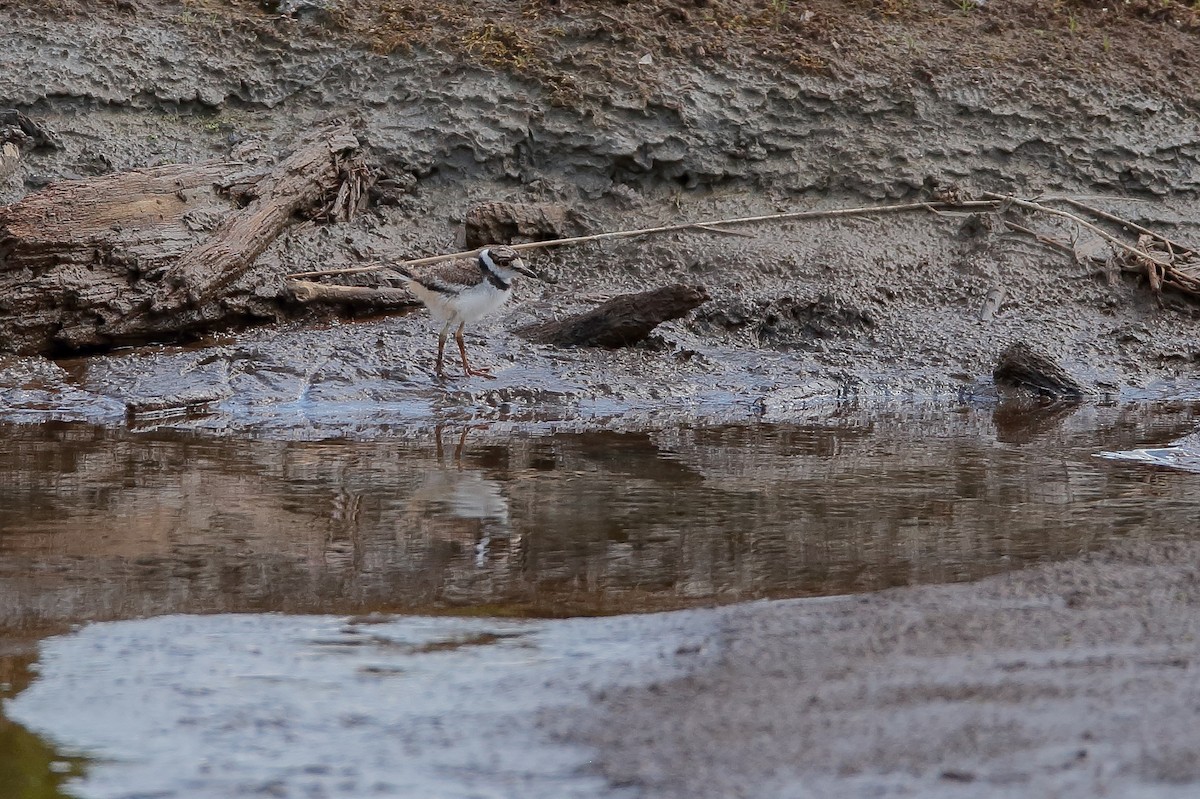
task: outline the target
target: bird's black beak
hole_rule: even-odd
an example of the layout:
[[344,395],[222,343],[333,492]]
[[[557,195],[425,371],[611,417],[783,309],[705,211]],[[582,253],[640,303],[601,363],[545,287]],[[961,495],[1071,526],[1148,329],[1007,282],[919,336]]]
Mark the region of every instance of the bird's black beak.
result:
[[531,278],[541,280],[541,277],[535,272],[524,265],[523,261],[519,260],[519,259],[509,264],[509,268]]

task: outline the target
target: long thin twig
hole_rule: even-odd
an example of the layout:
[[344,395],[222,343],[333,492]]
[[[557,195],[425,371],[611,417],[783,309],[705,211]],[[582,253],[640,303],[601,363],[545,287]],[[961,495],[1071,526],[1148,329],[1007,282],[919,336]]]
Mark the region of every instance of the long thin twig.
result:
[[1171,266],[1170,261],[1160,261],[1147,253],[1121,241],[1092,223],[1075,214],[1039,203],[1020,199],[1009,195],[1002,195],[986,191],[983,196],[996,200],[1005,202],[1021,207],[1069,219],[1095,233],[1116,247],[1129,252],[1139,258],[1151,262],[1159,267],[1166,268]]
[[742,231],[735,231],[704,224],[696,224],[695,227],[710,232],[726,235],[741,237],[748,237],[753,238],[755,234]]
[[[1000,203],[996,200],[976,200],[956,203],[917,203],[844,209],[799,211],[758,216],[684,223],[648,228],[600,233],[590,235],[512,245],[512,249],[522,251],[605,240],[627,238],[719,226],[728,226],[763,222],[842,217],[859,215],[927,210],[938,208],[963,208],[996,209]],[[473,250],[359,267],[301,272],[286,275],[291,279],[367,273],[397,266],[409,267],[420,266],[477,255],[483,248]]]

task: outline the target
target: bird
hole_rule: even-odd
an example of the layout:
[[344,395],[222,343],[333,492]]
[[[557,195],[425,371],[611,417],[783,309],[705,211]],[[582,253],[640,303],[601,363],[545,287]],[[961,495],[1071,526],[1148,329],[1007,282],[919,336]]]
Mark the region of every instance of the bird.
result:
[[538,275],[528,268],[512,247],[495,245],[482,248],[474,256],[446,262],[417,276],[401,266],[393,267],[403,278],[409,290],[442,325],[439,334],[436,373],[439,378],[444,378],[444,350],[450,329],[457,325],[455,335],[466,376],[494,377],[487,369],[472,367],[469,362],[463,337],[464,326],[497,311],[510,297],[514,278],[519,274],[537,279]]

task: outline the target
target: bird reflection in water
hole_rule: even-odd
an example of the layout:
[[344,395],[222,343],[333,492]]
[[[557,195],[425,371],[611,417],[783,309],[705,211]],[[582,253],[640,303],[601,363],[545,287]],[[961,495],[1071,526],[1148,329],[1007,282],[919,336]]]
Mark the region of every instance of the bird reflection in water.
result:
[[329,523],[323,544],[323,553],[326,566],[332,569],[345,572],[357,572],[363,569],[363,545],[360,519],[362,507],[362,492],[353,488],[351,464],[338,462],[334,480],[336,491],[332,499],[329,515]]
[[414,524],[430,541],[447,543],[458,552],[471,551],[475,568],[482,568],[492,561],[499,561],[506,565],[521,548],[520,536],[514,534],[510,521],[509,503],[503,492],[501,483],[487,477],[484,471],[464,466],[464,452],[468,435],[472,429],[486,429],[487,424],[468,424],[463,429],[454,448],[451,463],[447,463],[443,440],[444,426],[439,424],[435,430],[437,466],[431,470],[409,499],[408,516]]

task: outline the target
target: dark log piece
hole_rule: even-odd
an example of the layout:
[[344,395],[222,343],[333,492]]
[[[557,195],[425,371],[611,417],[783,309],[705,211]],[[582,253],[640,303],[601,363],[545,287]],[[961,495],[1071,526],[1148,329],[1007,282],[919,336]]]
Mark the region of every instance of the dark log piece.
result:
[[1085,396],[1096,393],[1092,388],[1079,381],[1049,357],[1035,351],[1023,342],[1016,342],[1003,351],[993,372],[994,381],[1000,384],[1032,389],[1041,395],[1058,400],[1081,401]]
[[0,137],[7,141],[11,141],[29,149],[42,150],[56,150],[61,148],[53,135],[40,126],[23,113],[15,109],[2,109],[0,113]]
[[618,296],[589,311],[562,319],[538,323],[518,329],[515,333],[533,342],[561,346],[591,346],[615,348],[635,344],[644,339],[660,323],[682,317],[709,299],[705,287],[676,284],[641,293]]
[[322,132],[271,172],[252,172],[242,163],[220,162],[147,168],[80,181],[59,182],[0,210],[0,352],[53,354],[141,343],[239,324],[280,318],[291,299],[279,275],[249,273],[258,255],[298,216],[329,215],[329,200],[341,196],[340,216],[365,191],[338,192],[341,180],[361,180],[353,134],[343,125]]

